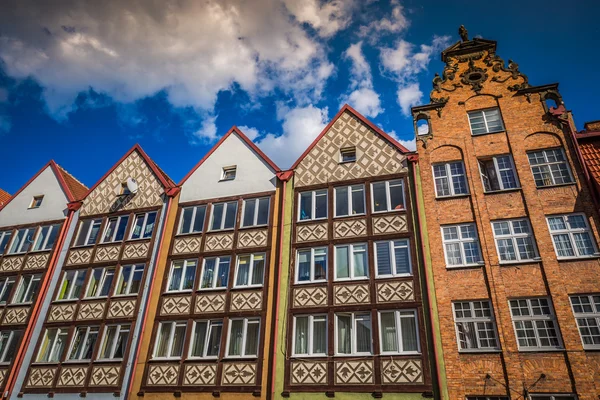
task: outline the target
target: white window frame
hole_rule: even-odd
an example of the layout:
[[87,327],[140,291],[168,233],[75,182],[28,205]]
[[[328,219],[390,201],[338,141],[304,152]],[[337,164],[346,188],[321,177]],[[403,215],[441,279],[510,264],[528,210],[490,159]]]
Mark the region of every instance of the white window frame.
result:
[[[11,363],[12,359],[7,361],[6,358],[8,351],[13,345],[13,340],[15,339],[15,335],[17,332],[21,332],[21,338],[22,336],[23,331],[18,329],[6,329],[8,330],[4,330],[0,331],[0,335],[5,332],[9,332],[9,336],[6,343],[4,350],[0,355],[0,365],[7,365]],[[16,353],[16,344],[14,344],[15,351],[15,355]]]
[[[230,318],[228,324],[226,345],[225,358],[229,359],[244,358],[257,358],[260,351],[261,341],[260,329],[261,329],[261,317],[245,317],[243,318]],[[234,321],[239,321],[239,320],[243,320],[242,346],[241,344],[242,355],[229,355],[230,342],[232,326]],[[257,351],[257,355],[246,355],[247,334],[248,326],[251,323],[258,323]]]
[[[303,314],[301,315],[294,315],[293,320],[292,352],[292,355],[296,357],[326,357],[328,352],[328,324],[328,318],[327,314]],[[308,318],[308,330],[307,347],[308,353],[300,353],[296,352],[296,322],[297,318]],[[315,322],[325,321],[326,328],[325,341],[325,353],[317,353],[313,352],[314,334],[314,327],[315,319],[319,320]]]
[[[598,257],[600,254],[592,231],[590,228],[586,215],[583,213],[570,213],[566,214],[562,214],[546,216],[548,227],[557,259],[591,258]],[[574,256],[560,256],[554,240],[554,235],[568,235],[571,246],[575,254]],[[581,255],[575,241],[574,233],[587,233],[590,239],[594,253],[593,254],[587,255]],[[581,216],[584,222],[586,228],[571,228],[567,218],[570,216],[574,216],[576,215]],[[562,218],[567,229],[563,230],[552,230],[550,223],[550,218]]]
[[[109,287],[109,293],[105,296],[101,296],[97,293],[101,293],[107,278],[112,270],[113,278],[114,280],[114,276],[116,268],[113,266],[109,266],[107,267],[101,267],[93,268],[91,271],[92,276],[88,280],[84,294],[84,299],[95,299],[106,298],[110,296],[111,287]],[[91,278],[93,275],[95,270],[99,270],[97,269],[102,269],[102,274],[100,280],[100,282],[96,291],[93,296],[88,296],[88,292],[90,288],[91,282],[92,284]],[[112,287],[112,281],[111,284]]]
[[[535,184],[537,188],[544,188],[556,186],[567,185],[572,184],[575,182],[574,178],[569,161],[563,148],[561,147],[552,147],[554,148],[549,148],[533,150],[527,152],[528,160],[533,179]],[[551,184],[547,185],[538,186],[535,180],[535,175],[533,171],[533,167],[540,167],[544,166],[548,167],[548,171],[552,182]],[[569,182],[557,183],[554,175],[552,172],[551,165],[556,165],[559,164],[565,164],[570,180]],[[547,151],[553,151],[555,150],[560,150],[565,161],[548,161]],[[529,159],[529,154],[534,153],[539,153],[542,152],[545,161],[544,163],[532,165]]]
[[[517,298],[509,299],[508,303],[516,341],[519,351],[527,352],[530,351],[552,351],[565,350],[553,305],[551,299],[547,297],[532,297],[530,298]],[[537,326],[535,323],[537,321],[552,321],[553,323],[559,345],[557,346],[539,346],[540,338]],[[519,337],[517,331],[516,322],[522,322],[525,321],[529,321],[533,322],[536,342],[536,346],[521,346],[519,343]],[[543,299],[547,300],[551,315],[533,315],[531,300],[541,300]],[[526,300],[530,315],[526,316],[514,316],[512,310],[511,301],[519,301]]]
[[[87,273],[87,269],[81,269],[79,270],[67,270],[63,271],[62,278],[58,287],[58,290],[56,294],[55,301],[60,301],[58,302],[75,300],[79,297],[73,297],[73,293],[75,288],[75,283],[82,273],[84,277],[84,284],[85,282],[85,277]],[[72,283],[65,298],[59,299],[60,292],[60,288],[62,287],[69,272],[74,272]],[[81,289],[84,295],[85,293],[83,289],[85,285],[82,285]]]
[[6,254],[5,253],[5,251],[9,250],[12,239],[13,234],[13,230],[8,230],[4,231],[0,231],[0,246],[8,234],[8,240],[5,244],[5,248],[4,249],[0,248],[0,255]]
[[[219,352],[220,352],[222,343],[222,339],[224,323],[223,319],[210,319],[206,320],[194,320],[191,333],[190,345],[189,346],[187,359],[195,360],[206,359],[218,359],[219,355],[213,356],[209,356],[207,355],[209,340],[211,335],[212,329],[216,326],[221,326],[221,338],[219,338]],[[198,323],[206,323],[207,327],[206,334],[204,340],[203,352],[202,356],[196,356],[192,355],[194,343],[193,342],[195,336],[196,328]]]
[[[366,312],[363,311],[359,312],[340,312],[334,314],[334,356],[358,356],[373,355],[373,322],[371,313],[368,311]],[[351,330],[350,335],[351,353],[338,353],[338,320],[339,316],[351,316]],[[358,320],[361,320],[365,315],[369,317],[371,327],[370,332],[370,352],[357,352],[356,324]]]
[[[479,240],[478,228],[474,222],[472,223],[465,223],[449,225],[441,225],[441,233],[446,266],[447,269],[474,266],[480,266],[485,264]],[[466,263],[466,258],[464,244],[466,243],[476,243],[479,253],[480,261],[473,263]],[[459,244],[461,254],[462,264],[450,264],[448,257],[447,244]],[[475,229],[476,238],[463,238],[461,228],[467,226],[471,226]],[[444,228],[456,228],[459,238],[457,239],[446,239],[444,233]]]
[[[180,214],[179,223],[177,231],[177,235],[198,234],[202,233],[205,229],[205,224],[207,204],[198,205],[185,207],[183,207]],[[193,209],[192,214],[190,226],[190,232],[182,232],[183,224],[184,211],[188,209]],[[204,208],[204,217],[202,223],[202,229],[199,231],[194,231],[193,228],[196,219],[197,213],[199,208]]]
[[[198,286],[198,291],[222,290],[226,289],[229,285],[230,279],[231,260],[232,256],[226,255],[228,256],[204,257],[202,263],[201,274],[199,279]],[[211,287],[207,288],[203,288],[201,287],[205,269],[206,260],[210,260],[215,259],[215,273],[212,278]],[[227,268],[229,269],[228,274],[227,283],[225,286],[221,286],[217,287],[217,278],[220,274],[221,270],[221,266],[220,266],[222,258],[229,258],[229,262]]]
[[[184,349],[186,342],[187,325],[187,321],[163,321],[159,323],[155,341],[152,355],[152,359],[161,360],[178,360],[182,358],[184,354]],[[162,327],[164,324],[168,324],[171,326],[170,328],[167,347],[168,352],[168,356],[157,356],[158,345],[161,338]],[[173,349],[173,345],[175,336],[175,332],[177,327],[185,326],[183,341],[182,353],[180,356],[172,355]]]
[[[197,259],[186,259],[184,260],[176,260],[172,261],[168,276],[166,288],[165,292],[167,293],[188,292],[192,292],[195,285],[196,276],[198,264]],[[170,290],[175,264],[180,263],[178,262],[183,262],[181,279],[178,286],[178,289]],[[194,281],[192,284],[192,288],[188,289],[182,289],[185,279],[188,268],[192,268],[192,264],[196,271],[194,274]]]
[[[494,193],[503,191],[514,190],[520,189],[520,184],[518,176],[512,155],[508,154],[499,155],[478,159],[478,165],[484,193]],[[509,161],[511,170],[515,179],[516,186],[514,187],[505,188],[501,176],[501,172],[509,169],[505,168],[501,169],[498,163],[498,159],[503,157],[507,157]],[[490,190],[486,189],[484,177],[484,172],[485,172],[487,179],[491,179],[487,175],[487,171],[483,170],[481,162],[490,161],[491,160],[493,162],[494,168],[496,174],[496,178],[500,189],[496,190],[492,189],[490,184]]]
[[[442,163],[436,163],[431,166],[433,179],[434,189],[437,198],[446,198],[458,196],[466,196],[470,194],[469,186],[467,178],[465,163],[461,160],[456,160]],[[451,194],[446,195],[438,193],[438,189],[436,183],[436,179],[446,179],[450,193]],[[459,177],[462,176],[465,184],[466,192],[464,193],[457,193],[452,177]],[[458,163],[462,164],[463,174],[458,175],[452,173],[450,166],[451,164],[455,164]],[[436,177],[435,172],[435,166],[444,166],[446,174],[444,177]]]
[[[600,349],[600,344],[586,344],[583,339],[582,329],[587,329],[590,325],[584,326],[580,326],[580,319],[584,319],[587,320],[591,319],[595,320],[596,327],[600,330],[600,304],[595,304],[593,297],[596,296],[600,296],[600,293],[595,293],[593,294],[586,294],[570,295],[570,301],[572,308],[573,313],[577,324],[579,333],[583,348],[587,350],[596,350]],[[573,302],[573,298],[587,298],[592,309],[592,312],[575,312],[575,306]]]
[[[49,356],[53,354],[59,338],[62,334],[65,334],[64,341],[68,340],[69,331],[69,327],[50,327],[45,329],[44,335],[42,341],[42,345],[50,330],[56,330],[56,334],[50,346]],[[49,360],[45,361],[39,360],[42,352],[43,346],[40,345],[37,354],[35,363],[41,363],[45,364],[50,363],[60,363],[62,358],[63,354],[60,353],[58,360]],[[67,347],[65,342],[65,347],[63,347],[62,353],[64,353],[65,348]]]
[[[114,357],[119,339],[121,333],[127,331],[128,333],[127,342],[129,342],[130,337],[131,333],[131,324],[127,323],[122,324],[108,324],[104,326],[102,337],[99,348],[97,357],[98,361],[116,361],[123,360],[123,357],[116,358]],[[113,341],[111,344],[110,350],[111,358],[101,358],[102,355],[100,353],[104,346],[107,336],[108,329],[112,327],[116,327],[116,332],[114,336]],[[128,343],[127,343],[125,343],[125,347],[128,347]]]
[[[264,284],[265,274],[267,269],[266,258],[266,253],[262,252],[257,252],[259,253],[243,254],[237,255],[236,260],[236,265],[234,273],[233,288],[249,288],[262,287]],[[250,257],[249,271],[248,276],[248,281],[246,284],[240,285],[237,284],[237,280],[239,268],[239,262],[241,257],[249,257]],[[253,269],[254,261],[254,257],[259,255],[263,255],[263,273],[262,282],[259,284],[251,284],[253,277],[254,270]]]
[[[222,168],[222,172],[220,181],[228,181],[235,180],[235,179],[237,175],[237,165],[232,165],[234,166],[227,166]],[[228,177],[229,172],[230,173],[233,172],[233,177]]]
[[98,231],[100,230],[102,223],[102,218],[95,218],[90,220],[89,218],[90,224],[86,233],[85,234],[85,240],[83,244],[77,245],[81,234],[83,233],[82,230],[84,225],[87,220],[82,220],[79,225],[78,233],[75,239],[74,245],[79,247],[90,246],[94,245],[98,239],[100,232],[93,243],[88,243],[90,238],[91,233],[95,224],[99,223]]
[[[328,196],[329,196],[328,189],[319,189],[317,190],[299,192],[298,195],[297,218],[298,222],[302,222],[320,220],[327,220],[329,211]],[[311,214],[309,218],[305,219],[301,219],[301,196],[305,193],[311,193]],[[324,195],[326,199],[325,216],[323,217],[315,217],[316,211],[316,197]]]
[[[91,361],[97,345],[97,341],[100,335],[100,327],[96,325],[94,326],[80,326],[76,327],[71,338],[71,342],[68,349],[66,357],[66,362],[72,362]],[[95,343],[93,345],[92,355],[89,359],[85,358],[82,358],[83,353],[74,358],[69,358],[72,352],[75,345],[75,341],[77,337],[77,333],[79,329],[85,329],[85,333],[81,342],[84,347],[92,330],[95,329],[97,334],[97,338]]]
[[[27,298],[29,296],[32,289],[32,284],[36,281],[41,282],[41,274],[29,274],[21,276],[18,286],[13,296],[11,304],[30,304],[33,302],[34,298],[37,293],[33,293],[30,301],[21,302],[17,303],[16,298],[24,284],[24,279],[31,278],[27,284],[27,286],[24,290],[23,298]],[[39,291],[39,285],[38,288]]]
[[[60,230],[62,224],[54,224],[52,225],[45,225],[40,227],[37,232],[35,239],[31,248],[31,252],[38,252],[51,250],[54,245],[54,242],[50,248],[47,248],[48,242],[51,236],[52,232],[56,229]],[[38,242],[41,238],[42,232],[44,228],[48,228],[47,234],[43,241],[43,243],[39,249],[36,249]],[[56,238],[55,241],[56,243]]]
[[[34,196],[33,196],[32,200],[28,209],[36,209],[42,206],[40,205],[43,203],[44,195],[36,195]],[[38,201],[39,199],[39,203],[38,205]]]
[[[416,309],[394,309],[392,310],[378,310],[377,314],[379,331],[380,354],[385,355],[416,355],[421,354],[420,341],[418,315]],[[381,320],[381,313],[391,313],[393,312],[394,314],[396,333],[396,338],[399,351],[383,351],[383,336]],[[407,319],[412,317],[406,316],[400,314],[403,312],[413,312],[412,318],[414,318],[417,348],[417,351],[403,351],[402,334],[402,318]]]
[[[12,281],[13,287],[16,282],[17,276],[6,276],[8,277],[4,277],[0,278],[0,300],[4,295],[5,293],[9,284],[10,281],[11,283]],[[0,302],[0,305],[10,304],[10,293],[8,294],[9,298],[4,302]]]
[[[231,201],[223,202],[213,203],[211,207],[211,216],[209,222],[209,227],[208,231],[213,232],[221,231],[226,230],[234,230],[237,224],[238,205],[239,205],[237,200],[233,200],[235,201]],[[231,204],[235,204],[235,214],[234,223],[233,227],[229,228],[225,228],[225,223],[228,210]],[[223,210],[221,216],[220,228],[215,229],[212,228],[215,216],[215,206],[223,203]]]
[[[340,244],[334,246],[334,281],[342,281],[365,280],[369,280],[369,272],[368,243],[353,243],[351,244]],[[350,271],[349,277],[345,278],[337,278],[337,249],[342,247],[348,247],[349,267]],[[354,254],[355,253],[354,246],[364,246],[364,251],[366,258],[366,276],[354,277]]]
[[[404,186],[404,179],[395,179],[393,180],[373,182],[371,184],[371,199],[372,213],[375,214],[390,212],[406,212],[406,200]],[[374,184],[378,184],[381,183],[385,183],[386,197],[386,210],[375,211],[374,193],[373,186]],[[390,187],[395,187],[400,185],[402,197],[402,209],[391,209],[391,200]]]
[[[151,239],[158,223],[159,215],[157,211],[150,211],[148,212],[135,214],[131,225],[129,234],[128,236],[128,240],[144,240]],[[144,237],[144,233],[146,230],[148,222],[148,218],[150,214],[155,214],[154,225],[151,235],[148,237]],[[134,239],[133,237],[135,230],[136,222],[143,214],[143,223],[141,227],[140,233],[140,237]]]
[[[500,346],[500,342],[492,304],[491,301],[486,299],[487,300],[458,300],[452,302],[452,307],[457,345],[459,353],[470,353],[493,352],[497,352],[501,351]],[[494,337],[497,345],[496,347],[482,347],[480,341],[480,332],[476,326],[474,327],[477,344],[477,348],[461,348],[460,335],[458,325],[460,323],[472,323],[475,325],[478,323],[491,323],[493,326]],[[485,303],[489,306],[490,314],[489,318],[485,316],[479,317],[475,316],[475,302],[481,303]],[[472,317],[457,317],[456,303],[468,303]]]
[[[342,186],[334,187],[333,191],[334,199],[333,206],[334,218],[341,217],[361,216],[366,214],[366,210],[367,206],[366,203],[365,184],[358,184],[356,185]],[[343,189],[347,189],[347,197],[348,213],[337,215],[337,205],[338,189]],[[362,191],[363,203],[364,211],[361,213],[350,213],[353,207],[352,192]]]
[[[140,289],[143,285],[143,275],[145,267],[145,264],[128,264],[120,266],[115,288],[115,292],[112,297],[129,296],[136,296],[140,293],[131,293],[131,287],[135,273],[141,270],[142,272],[142,277],[140,281]],[[127,287],[126,293],[121,294],[117,293],[122,279],[123,279],[123,271],[125,267],[131,267],[132,269],[130,275],[128,279],[126,289]]]
[[[108,218],[104,228],[104,230],[101,236],[100,243],[110,243],[121,242],[114,239],[117,233],[122,220],[125,218],[127,219],[125,230],[127,231],[127,225],[129,224],[129,220],[130,214],[125,214],[127,215],[122,215],[115,217]],[[115,228],[109,240],[104,240],[110,224],[111,220],[116,220]],[[124,237],[125,239],[125,234]]]
[[[536,262],[540,260],[540,258],[533,230],[530,222],[528,218],[514,218],[516,219],[498,220],[491,221],[495,247],[497,252],[499,264],[511,264],[527,262]],[[517,260],[502,260],[501,257],[498,244],[498,241],[504,239],[511,239]],[[534,257],[526,259],[521,258],[516,239],[530,237],[533,245]],[[506,235],[496,235],[494,227],[494,223],[500,223],[503,222],[508,222],[510,231],[510,234]],[[515,234],[513,224],[516,221],[525,221],[529,228],[529,234],[523,234],[521,233]]]
[[[467,113],[471,135],[473,136],[486,135],[484,134],[496,133],[505,131],[505,128],[501,112],[499,107],[494,107],[490,108],[471,111]],[[471,122],[471,114],[481,113],[486,129],[486,132],[480,133],[474,133]],[[486,112],[492,111],[497,109],[501,126],[501,129],[492,131],[489,128],[487,119]]]
[[[342,148],[340,150],[340,158],[339,163],[347,163],[356,162],[357,160],[357,151],[355,146],[350,146],[352,147],[348,147]],[[354,155],[353,159],[349,160],[344,160],[344,155],[353,153]]]
[[[270,197],[259,197],[261,198],[244,199],[242,205],[242,213],[240,222],[241,228],[258,227],[267,226],[270,214]],[[244,225],[244,221],[245,217],[247,201],[251,201],[251,199],[255,201],[253,221],[252,225]],[[259,205],[261,200],[267,200],[268,204],[267,211],[267,223],[263,224],[258,224]]]
[[[37,237],[37,233],[38,227],[32,227],[26,228],[17,229],[13,236],[12,234],[12,239],[8,246],[7,245],[8,250],[5,255],[22,254],[26,253],[31,250],[32,250],[35,243],[35,238]],[[32,240],[30,245],[29,250],[23,250],[24,245],[27,243],[27,238],[31,230],[34,235],[34,240]],[[16,247],[15,251],[12,251],[12,248],[15,243],[14,243],[17,239],[20,231],[25,231],[25,233]]]
[[[295,284],[303,284],[318,283],[327,282],[327,278],[329,266],[329,261],[328,246],[320,246],[322,247],[317,247],[297,249],[296,253],[295,276]],[[310,279],[307,281],[299,281],[299,253],[305,251],[310,251]],[[315,250],[325,250],[325,264],[326,268],[325,271],[326,279],[314,279],[315,273]]]
[[[412,261],[411,255],[410,240],[407,238],[399,238],[397,239],[381,241],[375,241],[373,244],[375,271],[376,278],[381,278],[402,277],[413,276]],[[392,270],[392,274],[379,274],[378,266],[377,247],[376,247],[378,243],[387,243],[389,247],[391,262]],[[409,273],[398,273],[397,269],[395,253],[397,247],[406,247],[408,252],[408,259],[409,263],[410,271]],[[397,246],[396,247],[395,242],[405,242],[405,245]]]

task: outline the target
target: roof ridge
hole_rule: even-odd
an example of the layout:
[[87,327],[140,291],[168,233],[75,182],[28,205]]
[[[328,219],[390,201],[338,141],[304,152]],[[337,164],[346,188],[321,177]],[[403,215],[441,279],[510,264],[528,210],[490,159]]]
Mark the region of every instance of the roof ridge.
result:
[[70,173],[63,167],[60,164],[56,163],[56,165],[62,172],[66,174],[71,178],[77,183],[84,187],[87,191],[88,187],[87,186]]

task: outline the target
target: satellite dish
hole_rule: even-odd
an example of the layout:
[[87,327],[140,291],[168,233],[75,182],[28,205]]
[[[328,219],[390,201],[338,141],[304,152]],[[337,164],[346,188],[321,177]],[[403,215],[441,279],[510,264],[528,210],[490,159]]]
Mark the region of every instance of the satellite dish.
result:
[[135,179],[131,178],[128,178],[126,182],[126,186],[127,188],[131,194],[136,194],[138,190],[138,185]]

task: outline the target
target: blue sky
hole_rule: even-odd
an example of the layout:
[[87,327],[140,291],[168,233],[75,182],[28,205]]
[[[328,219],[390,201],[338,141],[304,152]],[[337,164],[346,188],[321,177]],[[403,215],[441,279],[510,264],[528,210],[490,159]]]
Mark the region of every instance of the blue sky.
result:
[[0,157],[2,164],[0,187],[12,194],[51,158],[90,187],[132,146],[137,142],[175,181],[179,181],[232,125],[238,125],[282,168],[288,167],[346,101],[410,147],[415,134],[407,113],[411,105],[428,103],[433,73],[443,71],[439,50],[458,40],[457,28],[464,23],[471,37],[477,35],[498,41],[498,55],[518,63],[532,85],[558,82],[567,107],[572,110],[579,130],[585,121],[600,119],[599,102],[600,27],[597,23],[600,3],[593,1],[560,2],[552,0],[489,2],[461,1],[285,0],[127,1],[109,0],[100,2],[69,0],[53,6],[34,0],[4,0],[0,6]]

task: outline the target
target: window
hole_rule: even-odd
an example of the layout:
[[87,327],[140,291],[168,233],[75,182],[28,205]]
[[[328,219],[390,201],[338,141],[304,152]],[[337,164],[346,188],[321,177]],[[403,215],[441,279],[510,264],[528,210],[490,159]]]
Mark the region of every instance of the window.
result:
[[363,314],[359,313],[341,313],[335,315],[335,337],[336,341],[335,352],[338,355],[361,355],[372,354],[371,317],[368,313]]
[[115,270],[114,267],[105,267],[103,268],[97,268],[92,270],[92,275],[88,283],[88,286],[85,297],[87,298],[104,297],[108,296],[111,288]]
[[155,211],[142,214],[137,214],[134,219],[134,223],[130,235],[130,239],[134,239],[149,238],[152,236],[156,220],[157,213]]
[[352,244],[348,245],[339,245],[335,247],[335,280],[342,280],[363,279],[368,277],[367,245],[363,244]]
[[493,192],[518,188],[519,186],[515,169],[513,162],[512,157],[508,155],[504,155],[502,156],[497,156],[487,159],[479,159],[479,165],[480,173],[485,193],[486,192]]
[[174,261],[171,268],[167,285],[167,291],[169,292],[189,290],[193,289],[195,279],[197,264],[197,260],[181,260],[179,261]]
[[351,162],[355,162],[356,160],[356,148],[354,147],[347,147],[349,148],[344,148],[340,150],[340,162],[342,163]]
[[585,257],[597,255],[596,246],[592,239],[592,236],[584,215],[582,214],[567,214],[547,217],[547,219],[555,250],[558,258]]
[[321,219],[327,218],[327,189],[299,193],[299,200],[298,221]]
[[182,209],[179,227],[179,234],[198,233],[202,232],[204,228],[204,223],[206,211],[206,205],[200,206],[187,207]]
[[36,294],[40,284],[41,274],[37,274],[33,275],[26,275],[22,276],[12,301],[13,304],[30,303],[33,299]]
[[232,202],[222,203],[217,203],[213,205],[212,212],[212,217],[211,230],[233,229],[236,223],[237,209],[238,204],[236,200]]
[[195,321],[194,323],[192,341],[189,357],[192,358],[217,358],[219,355],[223,326],[223,320],[205,320],[203,321]]
[[236,272],[235,273],[235,282],[234,287],[242,287],[259,286],[263,285],[265,262],[265,254],[262,253],[238,256]]
[[22,331],[18,330],[5,330],[0,332],[0,363],[7,364],[11,362],[14,357],[15,353],[17,349],[22,336]]
[[62,356],[66,341],[68,337],[68,328],[48,328],[46,331],[41,345],[36,360],[38,362],[59,362]]
[[491,109],[469,112],[468,116],[472,135],[476,135],[503,131],[504,129],[499,109],[497,108],[493,108]]
[[200,289],[208,289],[227,288],[230,265],[230,256],[226,257],[221,257],[205,258],[203,262],[202,274],[201,275]]
[[138,264],[136,265],[127,265],[122,267],[120,271],[119,278],[117,284],[116,295],[134,295],[138,293],[140,288],[143,274],[144,270],[144,264]]
[[31,203],[29,207],[29,209],[33,209],[38,208],[41,206],[44,196],[45,195],[37,195],[39,196],[34,196]]
[[91,360],[99,333],[99,326],[89,326],[87,327],[81,327],[77,328],[74,337],[73,337],[69,353],[68,360],[73,360],[82,361]]
[[173,322],[163,322],[159,323],[153,358],[181,358],[185,341],[185,336],[187,323],[184,321],[177,321]]
[[409,243],[409,239],[403,239],[401,240],[378,242],[375,243],[375,268],[377,277],[406,276],[411,275],[412,271],[410,258]]
[[326,246],[321,248],[314,248],[302,250],[298,250],[297,254],[296,283],[313,282],[323,282],[327,280],[327,250]]
[[86,270],[70,270],[64,272],[61,284],[59,290],[57,294],[56,300],[65,300],[78,299],[82,291],[85,279],[86,274]]
[[584,349],[600,349],[600,294],[594,294],[592,295],[578,295],[570,297],[573,312],[576,319]]
[[496,328],[492,313],[491,305],[489,301],[463,301],[463,302],[453,302],[457,338],[460,351],[480,351],[499,350],[499,344],[496,334]]
[[403,180],[395,180],[393,181],[372,183],[373,212],[381,212],[399,210],[404,210],[404,205]]
[[413,354],[419,352],[419,343],[417,331],[417,318],[416,311],[412,310],[397,310],[393,311],[379,311],[381,354],[398,354],[409,353]]
[[294,316],[292,352],[293,356],[327,356],[327,335],[328,331],[327,324],[327,315],[303,315],[301,316]]
[[365,214],[365,206],[364,185],[352,185],[354,186],[340,187],[335,187],[334,192],[335,203],[334,216],[336,217]]
[[445,197],[463,195],[468,194],[468,188],[466,178],[464,165],[462,161],[457,161],[455,162],[440,164],[436,164],[432,166],[435,186],[436,197]]
[[478,265],[482,264],[482,257],[479,244],[477,230],[475,224],[460,224],[462,225],[443,226],[442,229],[445,256],[447,267]]
[[53,247],[57,237],[60,230],[61,224],[57,224],[55,225],[45,226],[41,227],[38,234],[32,251],[49,250]]
[[13,288],[16,278],[17,277],[7,277],[3,278],[0,278],[0,305],[6,304],[7,303]]
[[530,400],[577,400],[577,396],[574,394],[550,394],[545,393],[541,394],[530,394],[529,397]]
[[236,166],[230,166],[228,167],[223,167],[221,180],[224,181],[234,180],[236,176]]
[[5,232],[0,232],[0,255],[4,254],[4,253],[12,235],[12,231],[3,231]]
[[543,187],[571,183],[573,182],[569,166],[562,148],[553,149],[528,152],[529,161],[535,182],[537,187]]
[[100,219],[95,219],[93,220],[85,220],[81,222],[76,242],[76,246],[92,245],[96,243],[96,240],[98,236],[102,220]]
[[230,320],[227,344],[227,357],[256,357],[258,354],[260,323],[260,318],[243,318],[241,319],[232,319]]
[[122,360],[127,348],[130,329],[130,324],[124,324],[122,325],[109,325],[105,327],[102,341],[98,358],[102,360]]
[[269,218],[269,210],[270,198],[265,198],[244,200],[243,212],[242,225],[243,227],[254,226],[267,225]]
[[107,224],[105,228],[104,234],[101,242],[105,243],[123,241],[128,223],[129,215],[123,215],[125,216],[114,217],[109,219]]
[[33,243],[36,230],[36,228],[25,228],[18,230],[13,240],[9,250],[7,254],[12,254],[23,253],[28,252],[31,247]]
[[533,298],[531,299],[523,299],[509,300],[510,308],[519,348],[523,350],[561,349],[562,347],[556,326],[554,313],[547,298]]
[[527,219],[511,220],[492,222],[495,240],[500,262],[517,262],[537,259],[537,251],[534,242],[529,222]]

